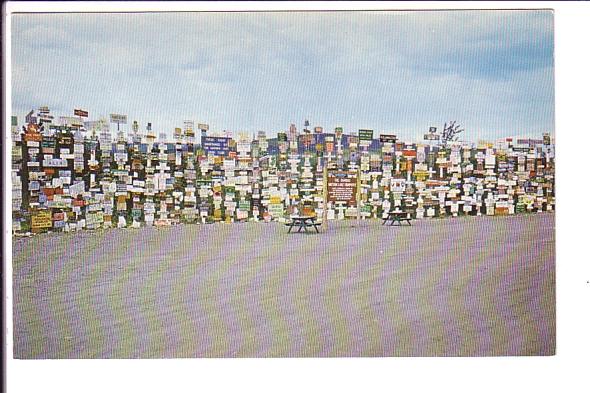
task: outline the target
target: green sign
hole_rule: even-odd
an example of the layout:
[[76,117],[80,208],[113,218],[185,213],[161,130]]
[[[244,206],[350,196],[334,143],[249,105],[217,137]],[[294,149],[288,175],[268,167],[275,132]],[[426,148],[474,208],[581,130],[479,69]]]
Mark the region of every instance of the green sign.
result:
[[361,129],[359,129],[359,140],[371,141],[373,138],[373,130]]
[[283,132],[279,132],[277,135],[277,138],[279,142],[286,142],[287,140],[287,134]]
[[11,116],[11,125],[13,126],[17,126],[18,124],[17,116]]

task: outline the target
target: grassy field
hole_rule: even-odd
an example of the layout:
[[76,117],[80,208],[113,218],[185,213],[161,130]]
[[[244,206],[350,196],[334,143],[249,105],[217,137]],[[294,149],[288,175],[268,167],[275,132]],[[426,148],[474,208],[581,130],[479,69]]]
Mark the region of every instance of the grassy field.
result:
[[119,358],[447,356],[551,355],[555,353],[555,217],[551,212],[504,217],[469,217],[413,221],[413,227],[383,227],[377,220],[363,221],[354,228],[355,221],[331,222],[328,230],[318,234],[291,233],[280,223],[187,225],[164,228],[119,229],[43,235],[13,240],[13,333],[15,358]]

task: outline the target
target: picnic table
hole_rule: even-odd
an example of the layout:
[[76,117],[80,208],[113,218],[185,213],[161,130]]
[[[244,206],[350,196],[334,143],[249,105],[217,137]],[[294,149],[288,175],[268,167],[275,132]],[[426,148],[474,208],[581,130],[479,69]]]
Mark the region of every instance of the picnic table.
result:
[[402,221],[406,221],[411,227],[411,218],[408,217],[408,213],[401,211],[395,210],[387,213],[387,217],[384,218],[382,224],[383,225],[387,223],[387,221],[390,221],[390,226],[392,226],[397,222],[400,226],[402,225]]
[[291,222],[285,223],[289,228],[288,234],[290,233],[294,226],[299,228],[297,232],[300,232],[303,228],[307,233],[307,227],[313,226],[318,234],[319,233],[318,226],[322,225],[317,222],[315,216],[290,216]]

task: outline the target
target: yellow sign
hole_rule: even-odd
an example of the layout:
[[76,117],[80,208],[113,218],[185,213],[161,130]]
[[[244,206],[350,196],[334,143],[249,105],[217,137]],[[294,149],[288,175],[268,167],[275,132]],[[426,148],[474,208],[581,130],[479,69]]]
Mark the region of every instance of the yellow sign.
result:
[[34,229],[38,229],[51,228],[52,226],[51,212],[49,211],[40,211],[32,215],[31,220],[31,228]]
[[421,181],[425,180],[428,176],[428,172],[426,171],[415,171],[414,174],[417,180]]
[[270,203],[273,204],[279,204],[281,203],[281,199],[280,196],[271,196],[270,199]]

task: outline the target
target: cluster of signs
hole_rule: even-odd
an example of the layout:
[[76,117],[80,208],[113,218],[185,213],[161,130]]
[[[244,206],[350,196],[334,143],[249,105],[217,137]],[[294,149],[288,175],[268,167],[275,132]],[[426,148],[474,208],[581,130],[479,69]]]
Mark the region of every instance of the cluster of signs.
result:
[[[350,217],[379,218],[389,210],[400,209],[417,218],[479,214],[498,215],[554,209],[554,168],[553,147],[545,138],[490,143],[482,141],[476,146],[452,144],[446,147],[402,143],[393,135],[381,134],[379,151],[369,151],[366,143],[373,140],[373,130],[360,130],[358,137],[349,136],[347,149],[342,148],[342,130],[324,138],[322,148],[301,153],[296,139],[287,137],[287,133],[278,133],[278,154],[267,154],[267,136],[261,131],[253,141],[241,134],[237,139],[205,135],[208,125],[200,124],[196,127],[203,132],[200,146],[185,138],[193,132],[194,124],[188,121],[176,137],[175,143],[157,143],[149,137],[145,140],[120,138],[114,141],[103,135],[82,136],[79,127],[53,128],[54,133],[43,132],[35,123],[27,124],[20,132],[13,118],[12,185],[14,231],[75,230],[114,226],[169,225],[182,222],[193,223],[252,220],[285,220],[289,215],[300,213],[321,215],[325,212],[329,220]],[[127,122],[126,115],[110,116],[113,122]],[[104,133],[103,123],[94,125]],[[77,115],[82,118],[88,112],[78,111]]]

